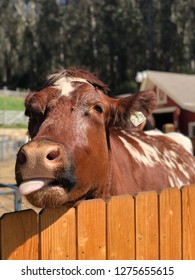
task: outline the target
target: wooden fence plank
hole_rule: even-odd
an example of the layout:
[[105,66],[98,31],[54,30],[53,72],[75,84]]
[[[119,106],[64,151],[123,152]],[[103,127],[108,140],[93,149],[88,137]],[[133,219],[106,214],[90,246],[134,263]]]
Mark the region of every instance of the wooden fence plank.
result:
[[173,189],[169,188],[170,189],[164,189],[161,193],[159,198],[160,204],[160,259],[169,260],[181,260],[182,256],[182,252],[181,223],[181,192],[178,188]]
[[159,241],[158,218],[158,196],[156,192],[144,192],[138,194],[135,199],[136,211],[136,260],[144,260],[159,259]]
[[78,234],[77,232],[78,259],[83,260],[102,260],[106,259],[106,206],[104,201],[100,199],[96,199],[94,200],[90,200],[84,201],[78,206],[77,211],[77,224]]
[[183,229],[183,259],[186,260],[195,260],[195,185],[191,186],[185,186],[182,190],[182,209]]
[[130,196],[116,196],[111,198],[107,205],[107,259],[114,260],[122,260],[135,259],[135,236],[134,213],[134,199]]
[[4,214],[1,218],[1,241],[0,239],[1,247],[1,259],[8,260],[38,260],[38,231],[37,214],[32,210],[26,210],[24,211],[16,212]]
[[46,209],[40,213],[40,258],[43,260],[55,260],[76,259],[76,229],[75,210],[76,209],[72,208],[67,211],[67,208],[63,206],[59,208],[53,209]]

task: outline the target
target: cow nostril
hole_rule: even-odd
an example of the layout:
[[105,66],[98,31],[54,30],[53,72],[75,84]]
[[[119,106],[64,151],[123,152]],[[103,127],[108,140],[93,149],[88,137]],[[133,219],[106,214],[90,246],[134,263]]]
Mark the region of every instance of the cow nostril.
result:
[[47,158],[48,160],[52,160],[56,159],[59,155],[60,154],[58,150],[56,151],[51,151],[47,156]]
[[18,155],[17,159],[20,164],[25,164],[27,160],[26,155],[21,151]]

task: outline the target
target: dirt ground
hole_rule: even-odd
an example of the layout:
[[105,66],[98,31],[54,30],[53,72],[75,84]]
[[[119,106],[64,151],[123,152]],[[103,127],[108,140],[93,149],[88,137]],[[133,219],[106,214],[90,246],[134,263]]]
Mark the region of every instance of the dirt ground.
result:
[[19,128],[15,129],[11,128],[0,128],[0,135],[8,136],[12,139],[19,140],[21,140],[25,138],[27,134],[27,129],[23,128]]
[[[15,157],[10,160],[2,161],[0,161],[0,183],[7,184],[15,185],[16,184],[15,177]],[[0,191],[0,217],[3,213],[7,212],[11,212],[14,211],[14,195],[12,194],[2,194],[2,192],[10,191],[10,189],[8,188],[2,188],[1,186]],[[20,140],[25,138],[26,136],[27,130],[25,129],[4,129],[0,128],[0,135],[7,135],[14,139]],[[23,198],[22,199],[22,209],[27,209],[32,208],[30,204]]]
[[0,182],[7,184],[15,184],[15,171],[14,173],[15,167],[15,159],[11,159],[13,160],[8,160],[4,162],[1,162],[0,160]]
[[[11,158],[13,159],[2,161],[0,161],[0,182],[2,183],[11,184],[15,184],[15,171],[14,173],[15,167],[15,157]],[[8,136],[12,139],[17,140],[24,140],[26,137],[27,133],[27,129],[14,129],[4,128],[0,128],[0,136]]]
[[[16,184],[15,179],[15,160],[11,160],[4,162],[0,162],[0,183],[14,185]],[[0,191],[0,216],[5,213],[8,212],[12,212],[15,210],[14,207],[14,197],[13,193],[10,193],[11,190],[12,192],[12,189],[8,188],[2,188],[1,186]],[[33,208],[22,196],[21,201],[21,209],[33,209]],[[2,192],[9,192],[8,194],[2,194]]]

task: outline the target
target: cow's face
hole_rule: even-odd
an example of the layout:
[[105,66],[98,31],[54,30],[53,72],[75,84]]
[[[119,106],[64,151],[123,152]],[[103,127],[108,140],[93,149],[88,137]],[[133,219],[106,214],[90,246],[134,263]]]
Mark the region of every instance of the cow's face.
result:
[[51,84],[39,92],[29,94],[26,99],[26,113],[29,117],[29,134],[32,140],[21,148],[17,155],[16,170],[16,180],[21,192],[34,206],[41,207],[56,207],[66,203],[72,206],[79,200],[92,197],[104,197],[109,194],[109,190],[111,182],[109,133],[111,127],[123,126],[133,128],[130,117],[135,112],[142,112],[146,117],[151,110],[154,97],[154,93],[142,93],[135,97],[119,99],[119,100],[112,99],[105,95],[103,86],[99,80],[91,82],[86,79],[75,77],[60,76]]

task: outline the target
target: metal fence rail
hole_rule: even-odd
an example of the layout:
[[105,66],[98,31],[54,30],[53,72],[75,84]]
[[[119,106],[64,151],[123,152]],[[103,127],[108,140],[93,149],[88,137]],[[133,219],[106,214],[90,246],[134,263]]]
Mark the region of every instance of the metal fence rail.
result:
[[13,196],[14,210],[16,211],[20,211],[21,209],[21,196],[20,196],[18,188],[16,186],[8,184],[0,183],[0,195],[4,195],[5,197],[5,195],[12,194]]

